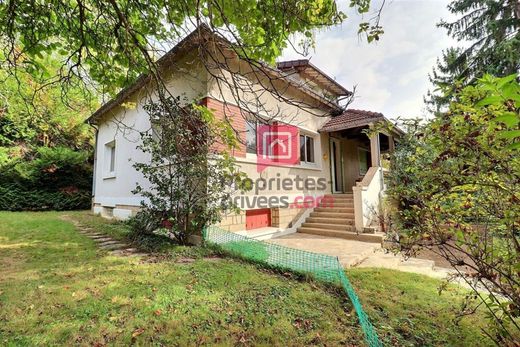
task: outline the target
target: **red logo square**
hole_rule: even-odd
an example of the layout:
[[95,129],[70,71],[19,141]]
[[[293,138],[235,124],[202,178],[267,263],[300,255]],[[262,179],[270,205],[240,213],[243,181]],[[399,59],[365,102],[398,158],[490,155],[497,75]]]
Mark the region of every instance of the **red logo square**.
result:
[[294,126],[282,124],[273,124],[271,125],[259,125],[257,129],[257,171],[260,172],[269,166],[286,165],[299,165],[299,148],[298,144],[299,138],[298,128]]

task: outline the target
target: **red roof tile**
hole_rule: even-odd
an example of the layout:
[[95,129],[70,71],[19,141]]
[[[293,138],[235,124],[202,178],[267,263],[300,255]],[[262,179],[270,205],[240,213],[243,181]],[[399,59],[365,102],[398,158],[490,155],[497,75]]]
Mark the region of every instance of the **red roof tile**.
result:
[[341,115],[333,117],[319,130],[322,132],[330,132],[365,126],[373,122],[374,122],[386,119],[382,113],[360,110],[352,109],[348,109],[341,114]]

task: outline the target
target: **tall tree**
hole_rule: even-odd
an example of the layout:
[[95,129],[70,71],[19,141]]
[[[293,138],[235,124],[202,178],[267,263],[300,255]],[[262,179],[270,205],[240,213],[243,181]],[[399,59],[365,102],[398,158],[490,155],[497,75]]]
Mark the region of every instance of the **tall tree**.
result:
[[516,0],[453,0],[448,6],[449,11],[459,17],[453,22],[441,21],[439,27],[445,28],[450,36],[461,42],[461,47],[447,49],[438,60],[435,68],[430,76],[430,80],[441,93],[429,92],[426,98],[427,103],[437,110],[446,105],[451,98],[445,94],[458,86],[470,84],[480,77],[487,73],[501,77],[518,72],[520,68],[520,1]]
[[[229,39],[235,43],[236,54],[250,61],[273,63],[287,45],[289,36],[302,33],[308,42],[313,40],[313,30],[344,22],[346,16],[338,8],[334,0],[243,1],[215,0],[192,1],[188,0],[125,0],[19,1],[0,1],[0,49],[4,54],[3,68],[11,72],[22,66],[37,72],[45,70],[45,66],[37,62],[43,53],[58,53],[63,57],[60,72],[49,76],[48,82],[66,84],[71,76],[78,76],[88,82],[93,82],[104,93],[112,94],[136,79],[139,74],[149,71],[155,82],[161,81],[155,64],[158,56],[185,36],[187,32],[204,24],[217,35]],[[362,22],[359,29],[373,39],[382,33],[377,22],[373,25]],[[371,0],[350,0],[350,5],[362,13],[369,12]]]
[[38,147],[51,147],[62,146],[74,149],[90,149],[92,144],[92,131],[84,121],[98,105],[98,100],[90,91],[86,90],[77,78],[71,79],[65,92],[60,86],[54,85],[45,88],[46,80],[50,74],[57,73],[60,66],[60,59],[55,56],[48,55],[37,59],[38,64],[44,65],[46,69],[38,74],[21,68],[14,75],[0,68],[0,151],[15,147],[25,152]]

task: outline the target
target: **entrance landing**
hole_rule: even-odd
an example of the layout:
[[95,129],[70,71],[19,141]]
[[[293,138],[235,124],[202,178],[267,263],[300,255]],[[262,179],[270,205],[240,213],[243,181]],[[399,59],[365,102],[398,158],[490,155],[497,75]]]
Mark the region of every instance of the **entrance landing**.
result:
[[401,256],[390,253],[385,253],[380,244],[353,240],[299,233],[294,233],[265,241],[268,242],[292,248],[304,250],[316,253],[320,253],[338,257],[341,264],[345,267],[362,267],[385,268],[421,274],[436,278],[443,279],[454,272],[454,270],[438,267],[436,267],[434,261],[425,259],[411,258],[405,259]]

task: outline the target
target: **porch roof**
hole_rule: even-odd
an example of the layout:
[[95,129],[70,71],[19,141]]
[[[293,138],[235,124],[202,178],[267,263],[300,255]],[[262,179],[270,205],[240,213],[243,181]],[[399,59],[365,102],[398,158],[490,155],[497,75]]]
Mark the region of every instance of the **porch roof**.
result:
[[363,110],[352,109],[348,109],[340,115],[332,117],[319,131],[322,132],[332,132],[355,128],[368,125],[374,122],[386,120],[386,119],[382,113],[375,112]]

